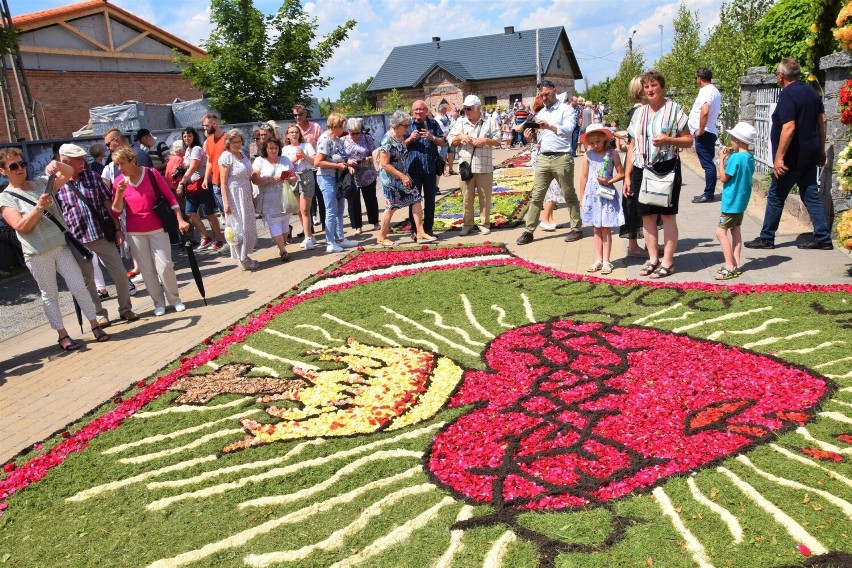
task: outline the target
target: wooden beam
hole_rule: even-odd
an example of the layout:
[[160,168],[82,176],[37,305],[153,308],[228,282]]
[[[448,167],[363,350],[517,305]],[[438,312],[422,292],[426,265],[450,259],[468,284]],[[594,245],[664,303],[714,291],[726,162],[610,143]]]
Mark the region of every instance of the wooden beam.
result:
[[20,45],[20,52],[25,53],[59,55],[94,57],[109,59],[130,59],[172,62],[176,58],[172,55],[143,54],[120,52],[113,52],[77,50],[57,48],[50,48],[34,46],[28,46]]
[[149,31],[146,31],[142,33],[129,40],[119,47],[114,49],[115,52],[121,52],[128,47],[139,41],[144,38],[150,35]]
[[104,9],[103,14],[106,34],[107,34],[110,50],[114,50],[114,42],[112,34],[111,23],[110,18],[108,12]]
[[65,22],[59,22],[58,25],[63,28],[71,32],[92,44],[98,47],[104,51],[110,51],[110,48],[98,41],[84,33],[71,26]]

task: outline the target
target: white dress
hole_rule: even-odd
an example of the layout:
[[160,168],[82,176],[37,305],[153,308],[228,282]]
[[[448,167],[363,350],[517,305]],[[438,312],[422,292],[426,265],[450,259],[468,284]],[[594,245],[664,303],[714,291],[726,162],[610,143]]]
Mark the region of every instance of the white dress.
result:
[[238,160],[231,152],[227,151],[220,156],[219,167],[228,171],[227,180],[228,184],[226,189],[231,212],[228,217],[233,217],[240,227],[242,232],[242,241],[238,244],[233,244],[229,247],[231,257],[244,262],[253,251],[257,240],[256,215],[252,197],[251,175],[252,171],[250,162],[245,156]]

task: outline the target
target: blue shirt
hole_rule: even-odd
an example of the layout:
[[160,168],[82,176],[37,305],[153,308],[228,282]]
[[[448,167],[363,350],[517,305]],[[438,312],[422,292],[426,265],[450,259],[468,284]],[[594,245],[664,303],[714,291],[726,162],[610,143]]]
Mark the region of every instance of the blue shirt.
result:
[[752,179],[755,168],[755,160],[753,155],[749,152],[738,151],[730,155],[725,163],[725,172],[730,178],[723,183],[721,210],[722,214],[739,214],[745,211],[749,202],[752,189]]
[[[438,145],[422,136],[407,145],[407,171],[408,175],[421,175],[436,174],[438,150]],[[425,129],[429,131],[434,137],[444,139],[443,131],[437,121],[427,118],[425,122]],[[406,134],[406,138],[412,134],[417,128],[417,123],[412,119]]]
[[571,152],[572,132],[576,126],[575,113],[571,105],[564,103],[558,100],[550,107],[543,107],[536,115],[536,121],[545,121],[556,127],[556,133],[546,129],[541,129],[540,148],[541,152],[552,152],[567,153]]

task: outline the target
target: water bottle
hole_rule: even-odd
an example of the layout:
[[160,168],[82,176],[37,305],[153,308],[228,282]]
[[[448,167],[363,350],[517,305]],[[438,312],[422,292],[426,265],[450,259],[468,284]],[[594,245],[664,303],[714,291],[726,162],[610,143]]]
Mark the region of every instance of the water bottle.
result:
[[612,164],[611,157],[608,152],[602,159],[601,165],[598,176],[603,179],[610,179],[611,176],[610,172]]

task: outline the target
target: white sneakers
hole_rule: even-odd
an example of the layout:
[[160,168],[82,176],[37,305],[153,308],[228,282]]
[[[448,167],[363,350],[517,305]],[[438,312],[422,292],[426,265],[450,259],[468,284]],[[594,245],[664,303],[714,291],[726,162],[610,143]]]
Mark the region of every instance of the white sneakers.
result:
[[154,315],[158,317],[161,316],[165,315],[166,311],[165,307],[161,306],[157,307],[156,307],[154,311]]
[[487,235],[491,233],[491,229],[487,226],[481,225],[478,227],[480,234],[485,235]]
[[326,248],[327,253],[336,253],[343,252],[345,249],[338,244],[336,243],[329,243]]
[[308,250],[313,250],[316,245],[315,238],[312,236],[306,238],[299,245],[301,249]]
[[176,312],[182,312],[186,310],[186,307],[182,302],[178,301],[180,302],[176,302],[173,306]]
[[343,240],[338,242],[337,244],[343,248],[345,249],[352,248],[356,248],[358,245],[358,243],[344,238]]
[[556,226],[557,225],[543,222],[541,222],[539,226],[542,230],[548,232],[552,232],[556,230]]

